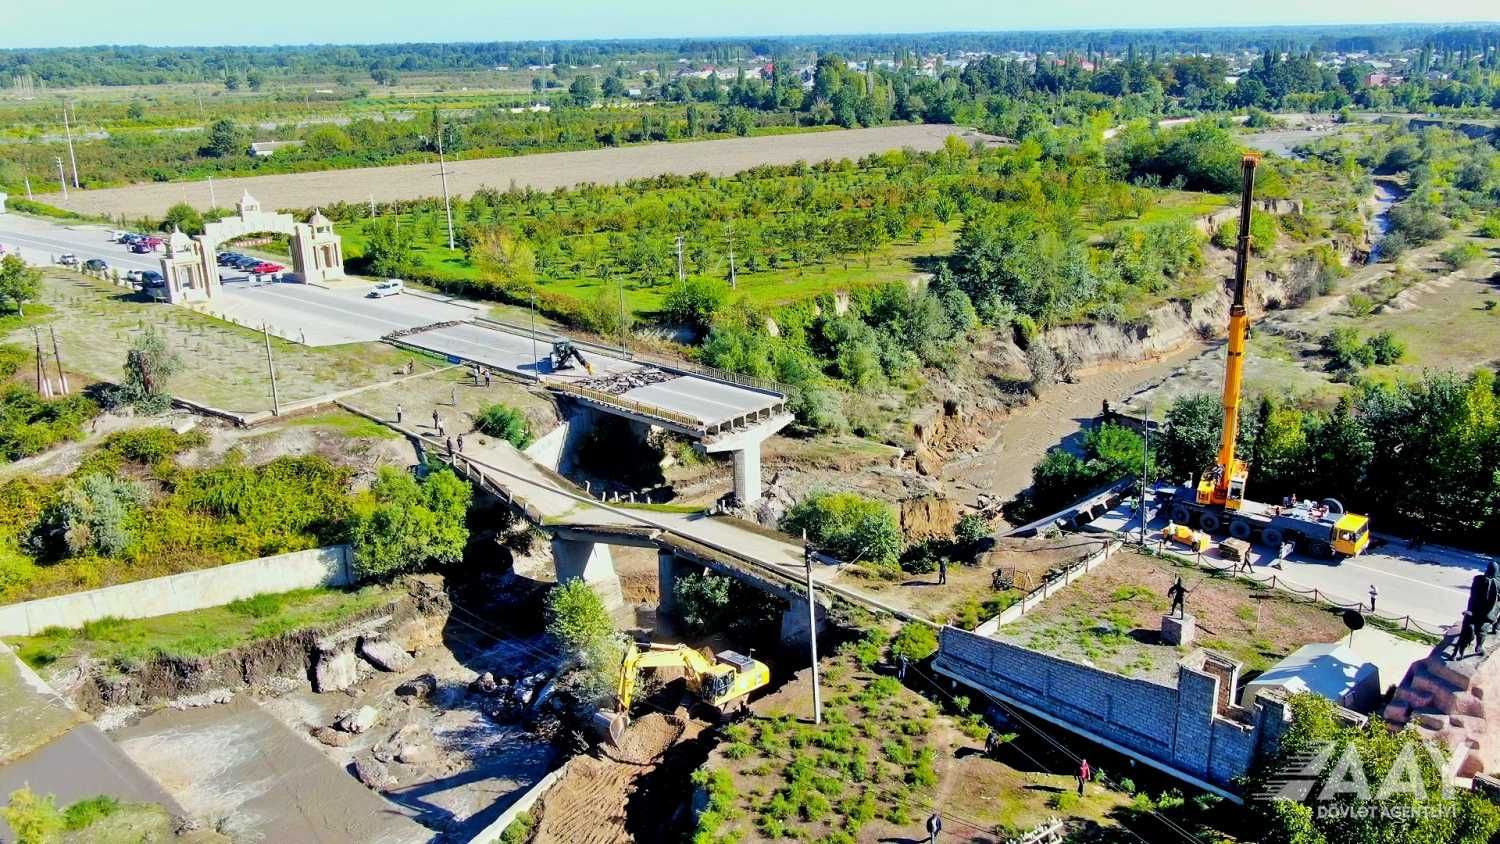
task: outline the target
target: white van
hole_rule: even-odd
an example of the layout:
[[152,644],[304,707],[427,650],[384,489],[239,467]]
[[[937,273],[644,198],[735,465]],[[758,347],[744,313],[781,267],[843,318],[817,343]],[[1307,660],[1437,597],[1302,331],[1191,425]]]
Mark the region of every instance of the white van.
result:
[[404,288],[403,280],[398,279],[388,279],[378,283],[373,287],[368,296],[372,298],[381,298],[398,294],[402,292]]

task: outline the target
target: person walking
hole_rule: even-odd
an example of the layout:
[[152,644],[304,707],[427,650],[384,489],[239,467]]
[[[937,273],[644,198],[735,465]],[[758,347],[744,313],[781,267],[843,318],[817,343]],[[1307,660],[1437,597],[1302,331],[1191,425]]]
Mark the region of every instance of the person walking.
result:
[[1077,793],[1081,798],[1085,793],[1085,784],[1092,779],[1092,770],[1086,758],[1081,760],[1081,762],[1076,776],[1077,780]]
[[940,815],[935,812],[926,820],[926,827],[929,837],[929,844],[936,844],[937,838],[942,829],[942,823]]
[[484,372],[484,385],[486,389],[490,388],[492,385],[492,371],[485,367]]
[[1000,744],[998,737],[994,730],[990,729],[987,733],[985,748],[985,754],[987,758],[996,758]]
[[438,410],[435,407],[432,412],[433,428],[440,430],[441,424],[441,418]]
[[454,453],[454,443],[452,437],[448,437],[446,440],[446,448],[449,455],[452,456]]
[[1369,588],[1369,611],[1372,615],[1375,611],[1377,596],[1378,598],[1378,590],[1375,584],[1372,583]]
[[898,681],[905,682],[908,665],[908,657],[904,654],[897,655],[897,671]]
[[436,433],[438,437],[443,437],[446,435],[445,428],[440,418],[436,421]]
[[948,562],[946,557],[940,557],[938,562],[939,570],[939,574],[938,585],[945,585],[947,581],[947,574]]
[[395,407],[395,420],[397,424],[401,424],[403,420],[404,410],[402,404],[398,402]]
[[460,453],[464,451],[464,436],[460,433],[457,437],[456,443],[457,445],[457,449]]

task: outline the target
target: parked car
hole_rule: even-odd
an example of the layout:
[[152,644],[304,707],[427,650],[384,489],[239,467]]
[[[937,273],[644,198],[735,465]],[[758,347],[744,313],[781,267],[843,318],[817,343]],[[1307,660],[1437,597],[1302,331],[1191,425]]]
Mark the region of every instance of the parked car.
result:
[[144,287],[152,287],[165,286],[165,280],[161,273],[154,271],[148,270],[142,272],[142,283]]
[[144,239],[144,235],[133,233],[125,233],[120,236],[119,242],[128,245],[132,245]]
[[83,268],[90,271],[101,272],[108,270],[109,266],[105,260],[98,258],[87,259],[83,264]]
[[150,249],[154,250],[164,244],[164,239],[156,236],[149,235],[144,237],[143,241]]
[[125,242],[125,238],[129,235],[127,232],[117,230],[108,232],[108,241],[115,243],[120,243]]
[[124,276],[125,280],[138,285],[144,281],[145,271],[135,269],[127,271]]
[[247,257],[238,252],[220,252],[217,257],[217,263],[222,266],[231,266],[237,261]]
[[138,240],[130,244],[129,249],[130,252],[140,254],[152,252],[152,248],[143,240]]
[[251,273],[257,275],[270,275],[280,273],[284,268],[283,266],[272,262],[261,262],[249,269]]
[[376,284],[367,295],[372,298],[381,298],[398,294],[404,291],[404,282],[399,279],[387,279]]
[[79,262],[78,258],[73,253],[63,253],[58,259],[58,263],[63,266],[77,266]]
[[248,256],[240,256],[232,260],[230,266],[242,270],[248,270],[264,262],[260,259]]

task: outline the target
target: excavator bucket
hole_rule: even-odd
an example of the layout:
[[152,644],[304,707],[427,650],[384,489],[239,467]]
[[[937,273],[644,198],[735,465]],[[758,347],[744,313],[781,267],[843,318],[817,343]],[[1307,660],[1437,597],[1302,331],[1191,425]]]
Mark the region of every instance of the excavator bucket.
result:
[[593,727],[602,740],[608,741],[611,745],[618,746],[629,724],[629,718],[627,713],[607,710],[600,710],[593,715]]

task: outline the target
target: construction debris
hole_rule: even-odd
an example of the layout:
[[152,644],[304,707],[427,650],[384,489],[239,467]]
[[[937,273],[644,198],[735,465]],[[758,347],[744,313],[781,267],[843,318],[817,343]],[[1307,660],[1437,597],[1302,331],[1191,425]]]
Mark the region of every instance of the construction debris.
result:
[[391,672],[401,672],[411,665],[412,659],[410,654],[387,639],[377,638],[361,637],[357,647],[357,654],[380,671]]
[[621,395],[634,389],[677,379],[681,376],[676,373],[652,367],[641,367],[579,382],[578,386],[610,395]]
[[397,781],[384,764],[370,755],[360,755],[353,761],[355,776],[366,786],[374,790],[384,790],[395,786]]
[[346,710],[338,714],[333,726],[342,731],[357,734],[366,732],[378,722],[380,715],[379,710],[372,706],[366,705],[353,710]]

